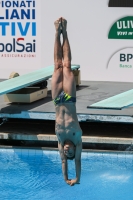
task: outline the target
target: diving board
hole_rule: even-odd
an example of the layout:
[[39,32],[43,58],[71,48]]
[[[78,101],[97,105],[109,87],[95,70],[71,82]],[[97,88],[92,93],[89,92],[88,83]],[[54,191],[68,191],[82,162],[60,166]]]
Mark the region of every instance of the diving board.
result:
[[[6,94],[23,88],[30,86],[34,84],[36,84],[42,81],[45,81],[52,77],[52,75],[54,71],[54,65],[50,66],[43,68],[40,69],[27,74],[22,75],[11,79],[6,80],[2,82],[0,82],[0,95]],[[80,65],[71,65],[71,69],[74,70],[79,69],[80,67]]]
[[87,106],[87,108],[98,109],[111,109],[120,110],[126,107],[128,107],[132,105],[133,105],[133,89],[132,89],[130,90],[129,90],[125,92],[119,94],[106,99],[93,104],[89,106]]

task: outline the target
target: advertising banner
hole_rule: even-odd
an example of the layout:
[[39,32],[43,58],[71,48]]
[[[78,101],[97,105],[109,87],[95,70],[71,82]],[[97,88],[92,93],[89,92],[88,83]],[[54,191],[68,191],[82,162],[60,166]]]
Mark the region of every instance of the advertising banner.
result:
[[42,52],[44,56],[42,58],[42,65],[46,66],[52,64],[53,64],[54,36],[55,35],[54,22],[57,19],[62,16],[62,17],[66,18],[68,23],[67,27],[68,35],[72,53],[72,63],[81,65],[81,80],[96,81],[103,81],[126,82],[133,82],[133,0],[87,0],[83,1],[79,0],[68,0],[67,2],[64,0],[49,1],[43,0],[42,3],[42,36]]
[[[98,81],[133,82],[133,4],[133,0],[83,0],[85,1],[77,0],[48,0],[32,0],[16,1],[10,0],[8,1],[4,0],[0,2],[0,42],[1,78],[8,78],[12,71],[16,71],[21,75],[49,65],[53,65],[54,61],[53,55],[54,51],[54,40],[55,34],[54,21],[63,16],[67,21],[67,31],[72,53],[72,64],[79,64],[81,67],[81,80]],[[63,40],[61,35],[61,41]]]
[[41,40],[40,42],[41,34],[41,25],[40,21],[41,17],[40,13],[41,11],[41,7],[40,5],[41,1],[33,1],[35,0],[27,1],[20,1],[22,0],[17,1],[9,0],[10,1],[2,0],[0,3],[0,52],[1,74],[0,78],[8,78],[11,72],[13,71],[17,72],[21,75],[32,71],[41,67]]

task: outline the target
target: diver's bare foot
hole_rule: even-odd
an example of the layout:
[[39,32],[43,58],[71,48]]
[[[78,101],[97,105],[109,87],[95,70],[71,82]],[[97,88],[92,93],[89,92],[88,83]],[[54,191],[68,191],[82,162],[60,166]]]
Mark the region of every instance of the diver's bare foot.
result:
[[65,35],[66,34],[67,24],[67,20],[63,18],[61,18],[62,26],[62,34]]
[[60,18],[54,22],[56,33],[60,35],[62,30],[62,26],[61,22],[62,18]]

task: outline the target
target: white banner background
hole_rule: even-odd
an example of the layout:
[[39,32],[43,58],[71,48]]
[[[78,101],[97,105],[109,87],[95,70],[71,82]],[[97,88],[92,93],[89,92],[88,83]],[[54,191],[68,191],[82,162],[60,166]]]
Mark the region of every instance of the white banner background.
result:
[[[48,66],[54,63],[53,57],[54,45],[54,38],[55,34],[54,23],[55,20],[62,16],[67,19],[68,23],[68,34],[72,52],[72,64],[80,64],[81,68],[81,79],[91,81],[112,81],[133,82],[133,67],[125,69],[124,70],[120,68],[116,70],[117,66],[118,65],[107,68],[108,61],[114,53],[122,49],[127,48],[133,47],[133,40],[118,40],[108,39],[108,33],[112,25],[118,20],[123,17],[129,16],[133,16],[133,8],[108,8],[108,0],[65,0],[36,0],[36,11],[37,33],[37,47],[36,58],[0,58],[1,62],[1,74],[0,78],[8,78],[9,74],[13,71],[17,71],[21,75],[32,71],[39,68]],[[4,39],[0,35],[0,40],[4,41],[4,40],[8,41],[8,36]],[[28,35],[26,40],[31,39]],[[124,75],[126,70],[126,76]]]
[[[107,70],[107,64],[110,58],[113,54],[119,50],[124,48],[133,47],[133,40],[108,40],[108,33],[112,25],[119,19],[126,16],[133,16],[133,8],[108,8],[108,0],[66,0],[48,0],[42,0],[42,13],[44,13],[42,17],[42,36],[43,34],[42,43],[43,48],[42,51],[43,56],[42,59],[42,65],[46,66],[53,63],[53,53],[54,37],[54,33],[55,33],[53,24],[56,19],[62,16],[68,20],[68,34],[70,42],[72,53],[72,63],[81,65],[81,79],[91,81],[114,81],[133,82],[133,69],[128,69],[122,70],[124,69],[115,70],[115,66]],[[126,77],[125,74],[125,70],[126,70]],[[117,69],[117,62],[116,67]]]

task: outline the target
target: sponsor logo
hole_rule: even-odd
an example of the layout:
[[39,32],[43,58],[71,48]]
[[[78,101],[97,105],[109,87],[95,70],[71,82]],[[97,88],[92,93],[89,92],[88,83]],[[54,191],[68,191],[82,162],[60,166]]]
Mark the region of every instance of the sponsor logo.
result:
[[126,62],[124,61],[129,62],[132,58],[133,60],[133,54],[128,54],[120,53],[120,61],[122,62]]
[[108,68],[115,68],[113,69],[119,68],[123,69],[124,68],[130,69],[133,68],[133,48],[126,48],[121,50],[120,50],[111,56],[111,57],[108,62],[107,67]]
[[120,19],[114,23],[110,30],[108,35],[108,39],[133,39],[133,16],[128,16],[130,17],[125,17]]
[[126,65],[120,64],[120,68],[132,68],[132,65]]
[[3,51],[10,52],[25,52],[23,51],[28,52],[36,52],[35,40],[33,40],[33,43],[27,43],[25,44],[20,42],[25,40],[23,39],[25,38],[18,38],[17,41],[14,37],[12,43],[8,43],[4,44],[5,43],[0,43],[0,52],[5,52]]
[[[26,53],[36,53],[36,41],[37,43],[36,34],[36,7],[35,0],[26,1],[28,0],[20,1],[22,0],[16,1],[11,0],[9,1],[1,1],[0,4],[0,53]],[[7,40],[9,42],[3,42]],[[5,40],[5,36],[7,39]],[[3,58],[3,54],[2,55]]]

